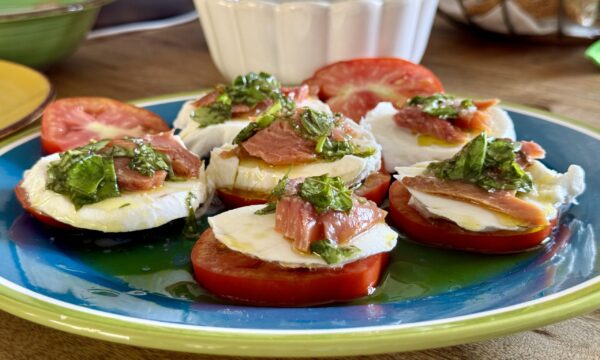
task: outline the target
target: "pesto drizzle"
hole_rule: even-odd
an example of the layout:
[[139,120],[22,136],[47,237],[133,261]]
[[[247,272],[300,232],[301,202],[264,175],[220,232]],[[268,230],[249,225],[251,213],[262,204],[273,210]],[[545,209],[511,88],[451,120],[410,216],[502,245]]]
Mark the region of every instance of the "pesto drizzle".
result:
[[291,109],[294,107],[294,102],[282,94],[281,89],[281,85],[274,76],[263,72],[257,73],[251,72],[247,74],[238,76],[230,85],[222,86],[217,86],[216,90],[219,94],[214,102],[208,105],[197,108],[190,115],[191,119],[199,124],[200,128],[222,123],[231,118],[233,105],[245,105],[251,108],[268,99],[278,102],[284,107]]
[[476,109],[475,105],[471,99],[465,99],[461,101],[457,100],[454,96],[446,94],[438,93],[430,96],[416,96],[408,101],[408,106],[418,106],[422,112],[443,119],[454,119],[458,117],[462,111],[472,111]]
[[521,167],[516,161],[515,153],[520,152],[520,143],[507,139],[500,139],[488,138],[484,131],[468,143],[456,154],[452,158],[442,161],[430,163],[426,171],[441,179],[466,181],[489,191],[500,190],[515,190],[519,192],[528,192],[532,190],[533,186],[531,177]]
[[153,176],[157,170],[165,170],[170,174],[174,174],[169,160],[166,155],[156,151],[151,144],[147,143],[140,139],[127,138],[136,145],[132,150],[119,146],[108,146],[109,140],[94,141],[84,146],[69,150],[60,154],[60,159],[49,164],[47,171],[47,189],[67,196],[75,206],[77,210],[87,204],[95,203],[113,197],[117,197],[121,194],[118,185],[114,164],[114,157],[127,157],[131,159],[128,167],[146,176]]

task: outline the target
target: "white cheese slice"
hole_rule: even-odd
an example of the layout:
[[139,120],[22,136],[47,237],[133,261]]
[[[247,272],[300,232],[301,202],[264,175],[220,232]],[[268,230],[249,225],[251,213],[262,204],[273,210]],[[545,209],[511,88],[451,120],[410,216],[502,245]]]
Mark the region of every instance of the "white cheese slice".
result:
[[[272,166],[259,159],[248,159],[240,160],[234,156],[221,156],[225,152],[234,149],[236,145],[225,145],[212,151],[207,173],[208,180],[214,188],[222,188],[235,189],[265,193],[269,193],[282,178],[289,172],[288,177],[293,178],[324,175],[339,176],[349,186],[363,181],[370,173],[378,171],[381,166],[381,154],[380,146],[375,141],[372,134],[352,122],[350,125],[358,135],[351,141],[363,148],[375,148],[375,154],[365,158],[352,155],[347,155],[336,161],[321,161],[288,166]],[[237,169],[233,169],[237,164]]]
[[86,205],[77,210],[68,197],[46,189],[47,177],[47,168],[51,162],[59,159],[59,153],[42,158],[29,170],[25,172],[22,186],[26,192],[31,206],[61,222],[78,228],[108,232],[129,232],[157,227],[175,219],[186,217],[188,213],[186,199],[189,193],[193,194],[191,205],[195,209],[206,200],[207,192],[205,175],[202,164],[199,178],[176,182],[166,181],[163,186],[149,191],[135,192],[124,192],[121,196]]
[[237,251],[264,261],[275,262],[287,267],[339,267],[343,265],[378,253],[391,251],[395,246],[397,241],[397,233],[384,223],[379,224],[353,238],[348,244],[355,246],[360,250],[357,254],[341,263],[329,265],[319,256],[312,254],[304,254],[294,250],[291,241],[286,239],[279,233],[274,230],[275,222],[275,214],[257,215],[253,213],[265,205],[255,205],[235,209],[210,217],[208,221],[217,239],[231,250]]
[[[438,144],[434,143],[425,145],[420,144],[419,135],[414,134],[408,129],[403,128],[397,125],[393,118],[397,111],[390,102],[382,102],[367,114],[361,123],[367,129],[371,130],[377,141],[381,144],[384,162],[388,172],[393,172],[395,167],[408,165],[424,161],[441,160],[449,158],[461,149],[464,144],[456,145]],[[489,109],[491,116],[491,136],[499,138],[508,138],[515,139],[515,133],[512,121],[506,112],[496,105]]]

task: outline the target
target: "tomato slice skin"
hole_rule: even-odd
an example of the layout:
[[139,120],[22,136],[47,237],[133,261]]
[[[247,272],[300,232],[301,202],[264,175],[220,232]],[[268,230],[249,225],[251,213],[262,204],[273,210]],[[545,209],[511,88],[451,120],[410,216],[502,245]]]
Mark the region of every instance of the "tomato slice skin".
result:
[[391,180],[391,175],[386,172],[379,172],[370,174],[359,188],[355,190],[355,194],[366,198],[374,202],[378,205],[381,205],[385,199],[387,195]]
[[220,297],[251,305],[266,306],[305,306],[342,301],[346,301],[368,295],[372,288],[378,284],[382,272],[388,260],[388,253],[378,254],[346,265],[339,269],[313,270],[284,268],[276,264],[259,260],[229,249],[215,238],[211,229],[207,229],[200,237],[192,251],[191,258],[196,279],[203,287]]
[[17,199],[24,209],[36,219],[41,222],[51,227],[66,230],[76,229],[70,225],[64,223],[59,221],[44,213],[39,211],[32,207],[28,199],[28,196],[25,189],[21,185],[23,181],[21,181],[15,188],[15,194]]
[[[87,144],[92,139],[112,138],[126,136],[140,136],[150,133],[157,133],[171,130],[166,122],[159,116],[148,110],[112,99],[99,97],[76,97],[59,99],[47,106],[42,115],[41,128],[41,136],[42,148],[45,153],[60,152]],[[110,130],[102,130],[103,127]]]
[[553,228],[556,224],[556,218],[549,225],[539,230],[527,232],[503,231],[498,231],[481,233],[464,230],[453,223],[443,220],[426,219],[416,210],[407,204],[411,196],[407,189],[399,182],[395,181],[390,187],[389,196],[390,207],[389,212],[392,223],[407,234],[410,239],[433,246],[473,252],[494,254],[520,252],[534,248],[541,244],[552,232]]
[[441,81],[428,69],[420,65],[398,58],[362,58],[333,63],[317,70],[312,77],[303,82],[313,89],[319,88],[318,96],[328,104],[333,111],[340,112],[352,119],[359,122],[364,115],[381,101],[389,101],[395,104],[402,104],[408,99],[418,95],[430,95],[444,91]]
[[246,206],[254,205],[267,204],[267,194],[260,194],[260,193],[244,191],[235,189],[220,188],[215,191],[220,199],[228,209],[233,209]]

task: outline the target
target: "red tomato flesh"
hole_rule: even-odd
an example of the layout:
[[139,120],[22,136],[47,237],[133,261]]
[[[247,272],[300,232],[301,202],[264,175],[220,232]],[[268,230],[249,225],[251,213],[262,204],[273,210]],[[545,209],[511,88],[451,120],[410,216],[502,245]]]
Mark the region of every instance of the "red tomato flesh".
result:
[[41,123],[41,136],[42,148],[45,153],[60,152],[87,144],[92,139],[97,140],[105,138],[114,138],[126,136],[132,136],[139,137],[149,133],[157,133],[170,130],[165,121],[159,116],[148,110],[108,98],[94,97],[63,98],[52,103],[44,110]]
[[386,197],[391,180],[391,175],[385,172],[379,172],[377,173],[370,174],[359,188],[355,190],[355,194],[366,198],[374,202],[378,205],[382,204]]
[[75,229],[72,226],[61,222],[42,212],[32,207],[28,199],[28,196],[25,190],[21,185],[22,181],[15,187],[15,194],[17,199],[24,209],[36,219],[41,222],[52,227],[62,229]]
[[406,233],[410,239],[429,245],[482,253],[507,253],[524,251],[536,247],[552,233],[553,226],[557,223],[555,219],[550,225],[534,231],[524,232],[507,231],[477,232],[467,231],[448,221],[424,218],[417,210],[408,205],[411,196],[408,191],[400,182],[396,181],[391,185],[389,193],[389,213],[393,224]]
[[337,62],[317,70],[313,76],[303,82],[314,88],[319,88],[318,96],[328,104],[333,111],[342,113],[346,116],[358,122],[370,110],[383,101],[389,101],[395,104],[403,105],[406,100],[418,95],[429,95],[445,91],[439,79],[428,69],[420,65],[398,58],[364,58]]
[[273,263],[259,260],[229,249],[215,238],[211,229],[207,229],[200,237],[192,251],[191,258],[196,279],[204,288],[221,297],[248,304],[266,306],[304,306],[350,300],[368,295],[377,284],[388,259],[388,254],[377,254],[346,265],[339,269],[314,270],[285,268]]

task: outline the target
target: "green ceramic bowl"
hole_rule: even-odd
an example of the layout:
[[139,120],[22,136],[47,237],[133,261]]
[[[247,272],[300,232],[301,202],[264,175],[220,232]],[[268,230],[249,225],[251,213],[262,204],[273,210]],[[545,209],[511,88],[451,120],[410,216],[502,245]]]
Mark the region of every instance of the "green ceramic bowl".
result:
[[87,33],[92,26],[101,7],[113,0],[0,0],[0,59],[5,59],[38,68],[46,68],[51,64],[71,54],[85,37]]

